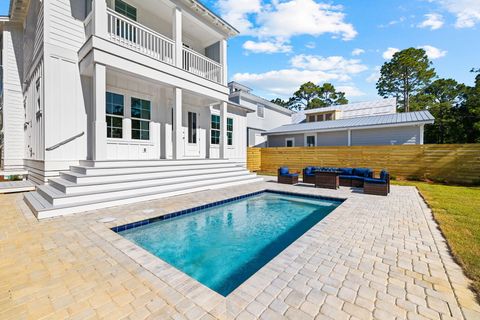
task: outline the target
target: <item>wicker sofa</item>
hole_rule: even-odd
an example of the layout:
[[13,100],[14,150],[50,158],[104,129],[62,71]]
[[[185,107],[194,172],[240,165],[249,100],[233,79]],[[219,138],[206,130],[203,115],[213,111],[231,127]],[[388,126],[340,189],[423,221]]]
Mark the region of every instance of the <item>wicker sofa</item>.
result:
[[373,170],[366,168],[338,168],[341,173],[339,177],[341,186],[354,187],[364,187],[364,179],[373,177]]

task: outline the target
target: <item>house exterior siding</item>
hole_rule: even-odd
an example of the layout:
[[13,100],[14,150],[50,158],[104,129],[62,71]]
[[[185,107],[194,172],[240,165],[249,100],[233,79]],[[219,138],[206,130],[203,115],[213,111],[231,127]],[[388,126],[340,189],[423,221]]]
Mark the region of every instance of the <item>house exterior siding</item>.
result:
[[386,128],[368,129],[352,130],[351,139],[352,145],[356,146],[361,145],[403,145],[420,144],[420,126],[407,126],[405,127],[396,127]]
[[325,132],[317,133],[317,138],[316,145],[319,146],[347,146],[348,144],[348,131],[334,131],[332,132]]

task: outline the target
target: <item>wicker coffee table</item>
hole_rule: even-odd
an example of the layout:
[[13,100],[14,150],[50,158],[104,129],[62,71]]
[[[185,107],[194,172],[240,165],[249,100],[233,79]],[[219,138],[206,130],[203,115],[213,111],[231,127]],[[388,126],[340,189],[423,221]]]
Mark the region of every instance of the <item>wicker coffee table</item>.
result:
[[338,189],[339,187],[339,179],[340,171],[316,171],[315,174],[315,187],[334,189]]

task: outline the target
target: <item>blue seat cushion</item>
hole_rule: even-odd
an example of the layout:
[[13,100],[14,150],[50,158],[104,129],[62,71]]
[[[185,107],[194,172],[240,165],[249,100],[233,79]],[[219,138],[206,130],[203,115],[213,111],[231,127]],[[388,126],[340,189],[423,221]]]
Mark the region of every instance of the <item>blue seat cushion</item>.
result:
[[382,179],[370,178],[364,178],[364,182],[379,184],[384,184],[388,183],[386,181]]
[[367,168],[354,168],[353,171],[353,175],[358,176],[366,177],[370,177],[371,175],[371,170]]
[[362,176],[349,176],[350,179],[355,180],[364,181],[366,178]]
[[339,168],[339,171],[341,171],[341,174],[344,175],[353,175],[353,168]]
[[309,175],[313,175],[314,169],[314,167],[310,166],[308,168],[307,166],[304,170],[304,174]]
[[288,174],[284,174],[281,176],[295,177],[299,175],[296,173],[289,173]]
[[388,173],[386,170],[382,170],[380,173],[380,179],[382,180],[386,180]]
[[289,168],[287,167],[281,167],[279,170],[279,174],[282,175],[288,175],[289,173]]

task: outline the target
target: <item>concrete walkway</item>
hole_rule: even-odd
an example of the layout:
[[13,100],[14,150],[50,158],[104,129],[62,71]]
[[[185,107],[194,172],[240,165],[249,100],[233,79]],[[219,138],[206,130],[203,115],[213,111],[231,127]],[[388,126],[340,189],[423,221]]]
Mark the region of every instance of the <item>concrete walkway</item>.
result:
[[35,190],[35,185],[33,182],[26,180],[22,181],[6,181],[0,182],[0,194],[22,192],[31,191]]
[[[287,186],[268,181],[243,186],[203,192],[63,217],[38,222],[21,200],[21,195],[0,195],[1,218],[0,225],[0,319],[88,319],[92,318],[129,319],[253,319],[257,318],[272,319],[480,319],[480,308],[468,287],[470,283],[449,255],[445,242],[433,220],[431,213],[414,188],[393,186],[390,197],[368,196],[343,188],[339,190],[316,189],[309,186]],[[111,231],[111,227],[267,188],[345,198],[344,203],[261,269],[226,298],[219,295]]]

